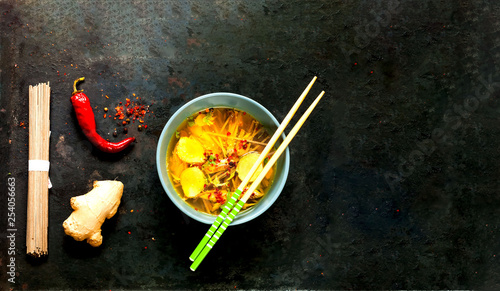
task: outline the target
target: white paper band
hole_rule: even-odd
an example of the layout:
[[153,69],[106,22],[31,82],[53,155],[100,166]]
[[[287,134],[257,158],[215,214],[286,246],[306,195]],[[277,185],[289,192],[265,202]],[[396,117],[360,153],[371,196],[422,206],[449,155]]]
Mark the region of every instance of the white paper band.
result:
[[[28,171],[43,171],[48,172],[50,167],[50,162],[45,160],[29,160],[28,163]],[[48,182],[48,188],[51,189],[52,187],[52,185],[49,177]]]
[[29,160],[28,171],[44,171],[48,172],[50,167],[50,162],[45,160]]

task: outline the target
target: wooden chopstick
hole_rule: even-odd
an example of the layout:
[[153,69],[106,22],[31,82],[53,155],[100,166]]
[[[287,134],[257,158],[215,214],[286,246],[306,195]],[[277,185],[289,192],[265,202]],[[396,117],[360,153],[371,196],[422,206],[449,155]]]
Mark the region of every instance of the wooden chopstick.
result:
[[[229,225],[255,190],[267,173],[276,162],[306,120],[317,104],[321,99],[325,92],[323,90],[318,97],[314,101],[292,129],[286,138],[273,155],[257,178],[246,191],[245,195],[241,198],[231,211],[225,218],[219,228],[200,253],[196,258],[190,268],[194,272]],[[256,162],[257,166],[261,163]],[[250,174],[246,176],[252,176]]]
[[297,100],[283,120],[282,122],[264,149],[255,163],[232,196],[223,208],[221,212],[207,232],[189,258],[192,261],[194,261],[214,234],[238,199],[241,194],[256,170],[266,157],[274,145],[281,135],[313,85],[317,78],[316,76],[315,76]]

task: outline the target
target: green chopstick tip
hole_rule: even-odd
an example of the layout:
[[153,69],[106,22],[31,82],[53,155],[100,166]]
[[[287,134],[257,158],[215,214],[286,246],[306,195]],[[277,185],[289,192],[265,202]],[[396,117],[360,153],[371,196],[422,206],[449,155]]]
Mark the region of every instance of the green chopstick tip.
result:
[[194,259],[190,257],[189,256],[190,261],[194,261]]

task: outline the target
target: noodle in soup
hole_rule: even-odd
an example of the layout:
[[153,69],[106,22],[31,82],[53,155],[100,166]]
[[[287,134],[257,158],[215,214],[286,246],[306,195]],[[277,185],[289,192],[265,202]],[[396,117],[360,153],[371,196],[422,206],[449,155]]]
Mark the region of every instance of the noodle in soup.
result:
[[[195,113],[180,125],[170,143],[167,153],[167,167],[170,178],[179,196],[192,207],[198,211],[214,215],[218,215],[224,205],[246,176],[271,137],[260,123],[248,113],[230,108],[207,108],[206,110]],[[242,208],[249,209],[261,200],[272,185],[277,166],[274,165]],[[250,183],[254,181],[263,169],[263,165],[269,160],[271,153],[250,179]]]

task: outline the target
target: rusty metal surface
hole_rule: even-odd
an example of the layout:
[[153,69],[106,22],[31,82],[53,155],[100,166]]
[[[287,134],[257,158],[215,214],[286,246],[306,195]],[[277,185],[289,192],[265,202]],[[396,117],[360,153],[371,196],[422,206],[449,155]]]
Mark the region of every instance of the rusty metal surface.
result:
[[[499,5],[493,1],[186,1],[6,1],[0,1],[0,153],[1,172],[0,219],[0,287],[20,289],[443,289],[500,289],[499,202],[499,91]],[[183,216],[163,191],[155,169],[156,140],[169,117],[181,106],[199,95],[221,91],[243,94],[266,106],[280,121],[314,74],[320,77],[310,96],[324,89],[328,93],[290,146],[291,164],[289,179],[279,199],[264,215],[249,223],[229,229],[195,274],[190,271],[188,257],[208,227]],[[28,130],[28,86],[49,81],[52,86],[50,159],[51,165],[49,256],[44,260],[29,260],[25,255]],[[61,223],[70,215],[69,198],[88,192],[93,180],[116,179],[124,182],[125,189],[118,215],[103,224],[104,243],[99,249],[65,236]],[[92,101],[99,133],[115,141],[124,138],[123,126],[111,117],[103,118],[105,106],[112,115],[116,106],[128,99],[151,107],[144,119],[148,129],[138,132],[137,123],[129,126],[128,136],[138,137],[133,148],[113,157],[95,150],[79,129],[70,100],[74,78],[87,77],[82,86]],[[15,255],[11,255],[7,227],[7,180],[15,177]],[[15,258],[15,283],[8,282],[11,258]],[[117,127],[118,137],[111,136]]]

